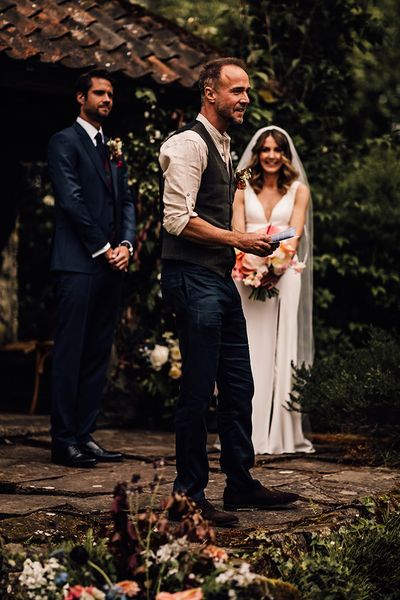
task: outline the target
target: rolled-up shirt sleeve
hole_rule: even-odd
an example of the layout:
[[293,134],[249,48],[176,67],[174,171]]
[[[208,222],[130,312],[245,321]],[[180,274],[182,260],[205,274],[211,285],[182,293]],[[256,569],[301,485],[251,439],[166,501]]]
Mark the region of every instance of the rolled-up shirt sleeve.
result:
[[164,206],[163,225],[167,232],[179,236],[191,218],[198,216],[195,210],[196,200],[201,181],[202,175],[207,165],[208,157],[208,151],[206,143],[196,132],[189,130],[172,136],[162,145],[159,160],[164,178],[164,187],[163,200]]

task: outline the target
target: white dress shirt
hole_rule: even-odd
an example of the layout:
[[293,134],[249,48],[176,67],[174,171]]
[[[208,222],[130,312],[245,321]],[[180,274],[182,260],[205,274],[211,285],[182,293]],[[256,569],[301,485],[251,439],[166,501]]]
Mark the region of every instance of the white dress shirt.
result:
[[[208,147],[202,137],[196,132],[192,130],[187,130],[172,136],[162,144],[159,159],[160,165],[163,171],[164,181],[164,194],[163,199],[164,207],[163,227],[171,234],[179,236],[191,218],[199,216],[195,211],[196,201],[201,182],[202,175],[207,166],[208,160]],[[201,113],[195,118],[202,123],[210,135],[228,170],[230,163],[230,136],[225,132],[221,134]]]
[[76,120],[77,120],[78,124],[84,129],[89,136],[95,146],[97,147],[97,140],[95,139],[96,135],[100,132],[101,133],[103,144],[105,141],[104,134],[101,127],[98,129],[90,123],[87,121],[78,116]]

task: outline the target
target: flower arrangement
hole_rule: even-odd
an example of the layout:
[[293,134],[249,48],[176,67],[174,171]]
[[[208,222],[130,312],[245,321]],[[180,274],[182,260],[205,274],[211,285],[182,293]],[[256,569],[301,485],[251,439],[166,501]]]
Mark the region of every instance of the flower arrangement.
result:
[[[158,511],[153,508],[162,478],[163,461],[155,461],[154,466],[154,476],[151,482],[142,485],[140,475],[134,475],[130,484],[125,482],[117,484],[114,490],[112,508],[112,528],[108,537],[96,541],[90,531],[84,545],[77,545],[67,542],[64,547],[55,549],[49,556],[25,559],[19,574],[15,573],[16,561],[8,559],[8,565],[14,565],[14,573],[8,572],[7,593],[15,600],[31,599],[38,600],[130,600],[211,600],[217,598],[229,600],[247,600],[251,598],[274,600],[272,581],[251,571],[249,564],[241,559],[231,559],[225,550],[215,545],[215,532],[203,518],[193,502],[183,494],[175,494],[166,499]],[[169,507],[187,510],[180,523],[172,525],[167,517]],[[149,490],[148,501],[144,506],[141,502],[145,490]]]
[[[278,295],[279,291],[275,286],[281,276],[285,273],[288,268],[293,268],[296,272],[301,273],[306,266],[304,262],[299,261],[294,249],[291,247],[290,242],[281,242],[278,248],[270,256],[262,257],[245,253],[241,251],[236,251],[236,262],[232,274],[234,280],[240,281],[246,286],[251,288],[249,298],[262,301]],[[279,228],[270,227],[269,232],[274,233]]]
[[122,161],[123,157],[123,141],[118,137],[116,138],[112,138],[108,139],[107,144],[108,149],[110,158],[112,161],[116,161],[117,167],[121,167],[123,163]]
[[142,352],[148,359],[154,371],[159,371],[169,362],[169,368],[168,373],[169,377],[175,380],[179,379],[182,373],[181,370],[182,363],[178,340],[174,338],[172,332],[167,331],[162,334],[163,339],[165,340],[165,344],[155,344],[151,350],[146,346],[143,347]]

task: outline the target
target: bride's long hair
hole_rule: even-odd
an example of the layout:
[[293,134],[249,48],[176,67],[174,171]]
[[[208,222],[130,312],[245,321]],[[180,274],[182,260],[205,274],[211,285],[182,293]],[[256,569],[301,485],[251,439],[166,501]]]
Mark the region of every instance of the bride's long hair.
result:
[[259,158],[259,154],[267,137],[272,136],[277,145],[282,149],[282,160],[283,164],[278,173],[278,180],[277,184],[279,189],[286,193],[292,182],[299,178],[299,174],[292,164],[292,155],[289,143],[285,135],[276,129],[270,129],[260,135],[252,149],[252,157],[248,167],[251,168],[251,176],[249,183],[257,194],[260,192],[263,186],[263,173]]

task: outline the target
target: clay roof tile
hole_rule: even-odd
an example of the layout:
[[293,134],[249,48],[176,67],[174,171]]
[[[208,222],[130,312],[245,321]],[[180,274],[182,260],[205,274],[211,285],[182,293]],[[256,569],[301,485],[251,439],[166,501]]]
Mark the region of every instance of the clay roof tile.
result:
[[40,63],[60,63],[66,68],[81,69],[97,66],[106,67],[113,71],[122,71],[129,77],[135,79],[148,74],[160,85],[176,82],[185,87],[191,87],[197,79],[199,65],[219,55],[212,47],[169,21],[148,11],[141,6],[120,0],[7,0],[0,0],[0,52],[13,59],[26,60],[35,56],[35,68],[39,68]]

